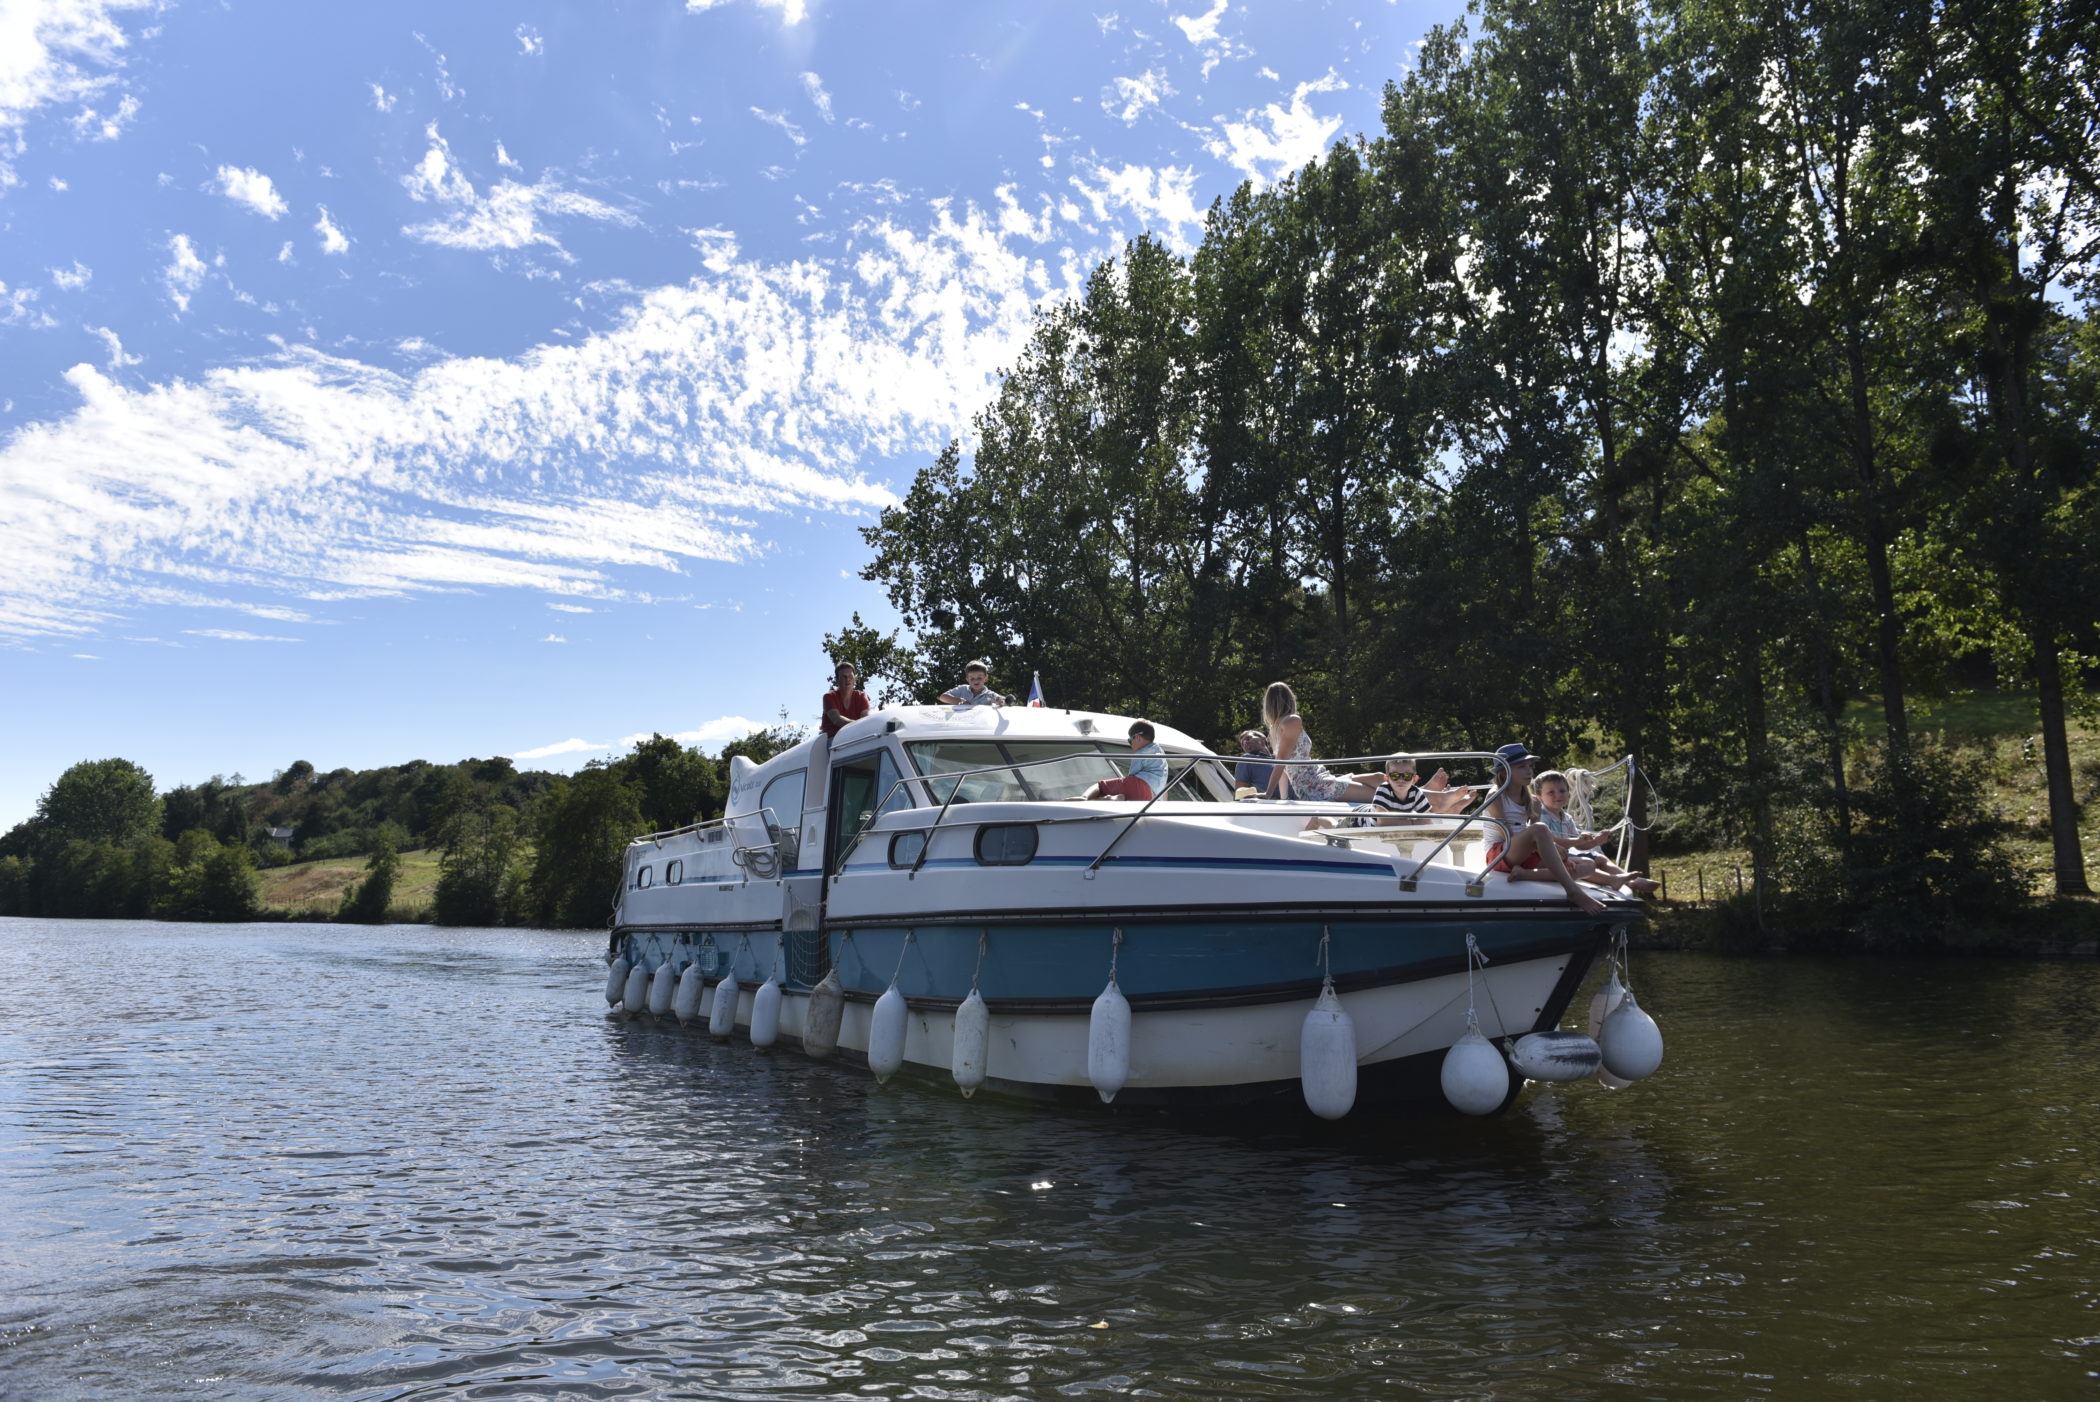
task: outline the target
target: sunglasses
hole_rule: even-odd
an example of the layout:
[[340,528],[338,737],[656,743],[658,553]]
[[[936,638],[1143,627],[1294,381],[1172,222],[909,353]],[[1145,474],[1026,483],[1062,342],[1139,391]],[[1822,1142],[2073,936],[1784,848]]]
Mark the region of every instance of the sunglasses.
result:
[[1414,779],[1418,777],[1417,771],[1393,769],[1389,768],[1386,772],[1389,777],[1399,779]]

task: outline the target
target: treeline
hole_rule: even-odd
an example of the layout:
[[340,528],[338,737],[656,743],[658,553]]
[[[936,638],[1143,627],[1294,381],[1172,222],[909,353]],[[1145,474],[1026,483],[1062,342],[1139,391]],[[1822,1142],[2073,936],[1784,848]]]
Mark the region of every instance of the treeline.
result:
[[1974,784],[1911,724],[1913,695],[2002,679],[2036,694],[2055,889],[2086,890],[2066,716],[2092,704],[2100,575],[2100,332],[2091,316],[2100,210],[2100,9],[2063,0],[1748,0],[1738,5],[1488,0],[1466,25],[1435,31],[1384,100],[1382,133],[1337,146],[1286,181],[1217,202],[1190,257],[1141,238],[1041,321],[963,450],[952,444],[865,536],[908,639],[855,625],[827,640],[897,691],[927,694],[979,654],[1012,686],[1039,670],[1054,701],[1148,714],[1217,741],[1256,721],[1264,683],[1292,679],[1323,754],[1530,743],[1558,760],[1635,751],[1672,796],[1680,840],[1741,842],[1753,852],[1756,911],[1793,899],[1836,922],[1928,933],[1966,911],[2024,898]]
[[441,854],[432,918],[443,924],[602,925],[618,892],[622,850],[633,837],[721,814],[729,757],[741,753],[759,763],[801,737],[785,727],[754,732],[712,756],[657,734],[613,762],[591,762],[574,776],[519,770],[505,757],[322,773],[300,760],[261,785],[219,779],[158,793],[151,775],[129,759],[86,761],[68,768],[43,796],[33,817],[0,837],[0,914],[236,921],[261,918],[258,869],[297,860],[366,855],[367,874],[344,895],[336,919],[374,923],[388,918],[402,850],[435,847]]

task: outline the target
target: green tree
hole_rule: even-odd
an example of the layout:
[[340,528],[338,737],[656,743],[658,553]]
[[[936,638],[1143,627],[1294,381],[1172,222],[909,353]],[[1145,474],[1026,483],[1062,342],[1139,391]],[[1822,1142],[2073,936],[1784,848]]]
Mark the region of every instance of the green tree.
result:
[[51,839],[61,842],[78,839],[124,844],[142,834],[159,829],[160,811],[151,775],[135,763],[121,758],[80,762],[68,768],[40,799],[37,814]]
[[345,892],[336,916],[340,922],[376,924],[385,922],[400,868],[400,859],[391,836],[383,830],[373,843],[364,878],[358,885]]
[[624,851],[631,840],[645,830],[636,788],[613,769],[594,761],[569,779],[555,782],[540,799],[533,815],[535,853],[527,895],[537,923],[574,927],[594,927],[606,924],[624,881]]
[[635,788],[648,831],[663,831],[681,827],[700,819],[720,814],[723,792],[719,766],[707,756],[659,733],[636,743],[632,751],[611,766]]
[[519,815],[511,806],[491,802],[454,813],[440,834],[443,848],[434,899],[434,920],[440,925],[499,926],[523,911],[513,908],[520,843]]

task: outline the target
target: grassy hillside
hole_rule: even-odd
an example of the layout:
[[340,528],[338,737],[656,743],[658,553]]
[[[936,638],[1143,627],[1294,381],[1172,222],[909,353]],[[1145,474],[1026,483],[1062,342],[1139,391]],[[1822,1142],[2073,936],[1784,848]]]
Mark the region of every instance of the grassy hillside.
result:
[[[361,855],[290,864],[260,872],[262,904],[266,910],[296,919],[331,920],[345,892],[364,879],[367,858]],[[389,911],[389,920],[406,924],[428,920],[439,870],[439,853],[434,849],[417,849],[401,852],[401,865]]]

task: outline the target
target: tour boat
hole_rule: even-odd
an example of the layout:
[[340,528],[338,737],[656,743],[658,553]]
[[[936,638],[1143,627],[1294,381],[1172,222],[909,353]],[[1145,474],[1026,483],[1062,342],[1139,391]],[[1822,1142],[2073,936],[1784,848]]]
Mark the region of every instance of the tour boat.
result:
[[[1147,801],[1079,798],[1091,784],[1129,772],[1128,717],[1039,707],[883,709],[757,764],[733,758],[725,817],[633,841],[612,932],[606,998],[627,1013],[705,1022],[712,1033],[866,1066],[882,1082],[897,1074],[1014,1097],[1122,1106],[1263,1106],[1326,1116],[1443,1103],[1459,1048],[1482,1042],[1546,1052],[1578,987],[1615,932],[1642,913],[1638,903],[1598,889],[1604,917],[1580,913],[1557,886],[1483,870],[1482,855],[1501,833],[1479,814],[1432,818],[1410,827],[1308,827],[1309,818],[1351,816],[1345,805],[1235,799],[1231,760],[1164,724],[1155,729],[1169,769],[1166,788]],[[1531,1070],[1490,1072],[1487,1109],[1506,1106]],[[1490,754],[1438,757],[1494,763]]]

